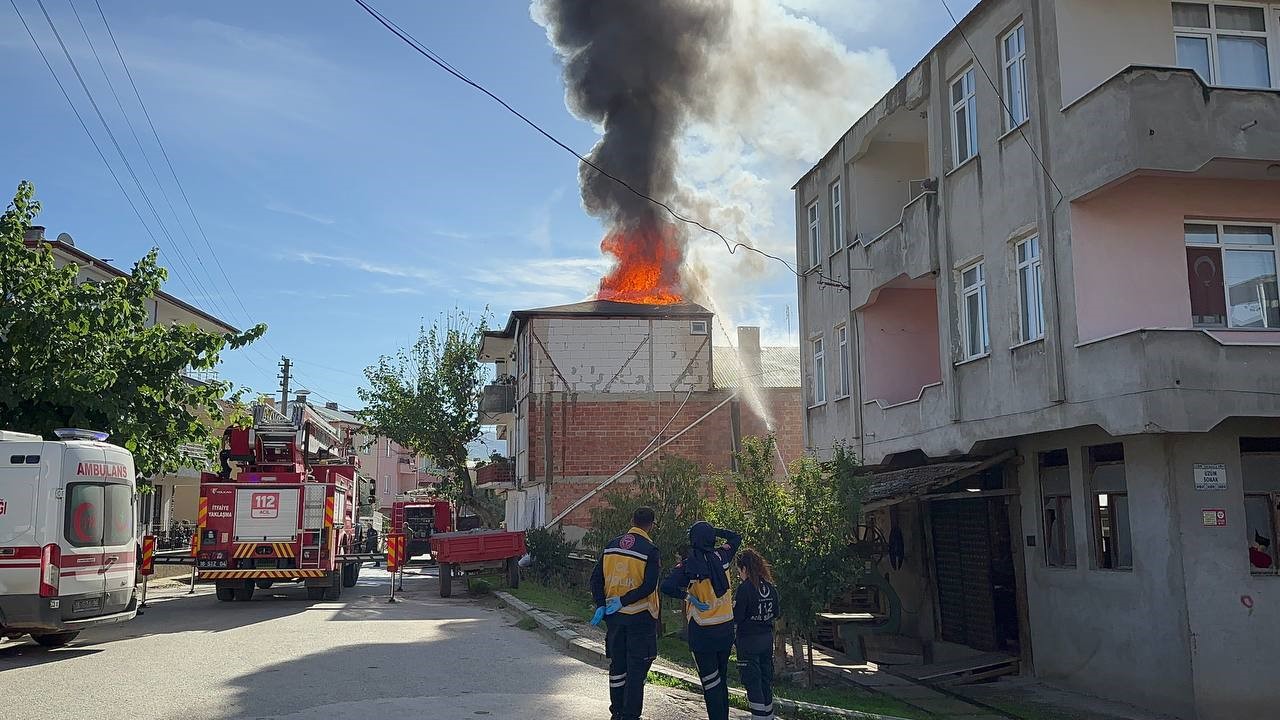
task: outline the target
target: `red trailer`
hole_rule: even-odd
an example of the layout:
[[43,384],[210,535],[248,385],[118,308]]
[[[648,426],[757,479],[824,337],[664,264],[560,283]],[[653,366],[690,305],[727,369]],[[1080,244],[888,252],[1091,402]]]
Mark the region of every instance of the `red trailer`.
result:
[[406,534],[406,562],[416,556],[422,555],[432,551],[431,540],[433,535],[453,531],[451,504],[447,501],[427,498],[397,500],[393,503],[391,531]]
[[518,561],[527,551],[524,531],[474,530],[470,531],[435,534],[432,540],[433,554],[439,566],[440,597],[451,596],[453,577],[465,575],[472,576],[505,572],[510,586],[514,588],[519,586],[519,572]]
[[[309,599],[337,600],[343,587],[355,586],[362,562],[379,556],[359,554],[354,544],[357,506],[356,467],[353,458],[343,456],[340,435],[305,405],[296,405],[292,420],[263,405],[255,406],[252,428],[229,428],[224,438],[221,473],[202,473],[198,511],[198,533],[193,545],[198,582],[215,583],[218,600],[251,600],[256,588],[265,589],[278,582],[298,582],[306,585]],[[232,479],[231,461],[241,463],[239,475]]]

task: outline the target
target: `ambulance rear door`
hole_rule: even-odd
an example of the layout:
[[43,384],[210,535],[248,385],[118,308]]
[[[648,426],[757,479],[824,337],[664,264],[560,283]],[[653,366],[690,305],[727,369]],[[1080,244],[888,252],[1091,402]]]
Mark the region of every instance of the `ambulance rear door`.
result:
[[40,501],[41,455],[43,442],[0,442],[0,595],[36,595],[38,591],[39,569],[42,541],[37,531],[38,510]]
[[85,442],[68,442],[64,453],[62,475],[64,498],[62,518],[60,595],[63,599],[63,617],[69,621],[122,611],[128,604],[136,554],[132,532],[134,469],[131,456],[122,450],[104,444]]

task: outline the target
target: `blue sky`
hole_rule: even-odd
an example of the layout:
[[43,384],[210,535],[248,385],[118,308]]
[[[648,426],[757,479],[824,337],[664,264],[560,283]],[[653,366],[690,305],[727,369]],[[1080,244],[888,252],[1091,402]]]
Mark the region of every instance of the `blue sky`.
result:
[[[408,342],[418,325],[453,307],[490,311],[499,324],[510,310],[580,300],[592,292],[605,263],[597,250],[602,228],[579,207],[575,161],[481,95],[429,65],[350,2],[106,2],[102,4],[156,127],[207,235],[234,287],[228,288],[187,212],[132,94],[93,1],[73,0],[180,219],[176,222],[112,96],[67,0],[44,2],[162,221],[156,223],[81,91],[35,0],[16,2],[160,246],[172,276],[166,290],[242,327],[261,320],[271,328],[257,349],[226,353],[222,377],[268,393],[276,387],[274,363],[282,353],[292,357],[302,385],[324,398],[355,406],[362,368]],[[9,194],[20,179],[33,180],[45,209],[39,220],[52,235],[68,231],[82,249],[126,267],[155,244],[125,200],[7,2],[0,5],[0,69],[10,106],[0,122],[0,189]],[[566,111],[557,58],[524,2],[430,3],[384,0],[373,4],[451,62],[580,151],[591,149],[596,129]],[[784,0],[789,12],[805,16],[854,54],[886,50],[893,76],[906,72],[951,26],[941,4],[931,0]],[[762,323],[773,342],[786,342],[785,314],[794,311],[795,281],[780,268],[763,268],[727,302],[734,321]],[[776,220],[756,242],[791,251],[790,185],[815,157],[782,157],[776,147],[771,160],[750,166]],[[892,79],[884,68],[858,96],[878,95]],[[741,153],[759,157],[753,145],[767,139],[748,137]],[[975,0],[950,3],[959,15]],[[857,118],[832,117],[838,128]],[[833,102],[834,116],[849,109]]]

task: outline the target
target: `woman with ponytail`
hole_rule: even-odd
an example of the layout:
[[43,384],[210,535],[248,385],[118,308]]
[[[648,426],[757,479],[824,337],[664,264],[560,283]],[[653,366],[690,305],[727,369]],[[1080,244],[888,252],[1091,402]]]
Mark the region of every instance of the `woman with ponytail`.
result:
[[780,604],[770,565],[755,549],[747,548],[738,555],[736,563],[741,581],[735,596],[733,612],[736,629],[737,663],[740,677],[747,692],[750,711],[754,720],[774,720],[772,685],[773,669],[774,621],[780,611]]

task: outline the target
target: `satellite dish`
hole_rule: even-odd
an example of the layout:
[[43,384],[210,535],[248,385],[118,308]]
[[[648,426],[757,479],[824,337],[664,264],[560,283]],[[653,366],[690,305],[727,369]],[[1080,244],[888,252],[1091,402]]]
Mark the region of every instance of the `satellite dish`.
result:
[[60,242],[70,246],[75,246],[75,243],[72,237],[69,233],[63,232],[58,235],[56,239]]

